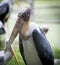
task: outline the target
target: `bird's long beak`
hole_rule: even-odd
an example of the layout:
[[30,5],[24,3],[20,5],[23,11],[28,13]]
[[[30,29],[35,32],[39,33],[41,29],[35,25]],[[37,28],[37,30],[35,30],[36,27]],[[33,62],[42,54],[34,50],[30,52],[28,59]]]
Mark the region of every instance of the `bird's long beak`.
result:
[[19,15],[18,13],[18,18],[16,23],[14,27],[10,37],[8,43],[9,44],[8,47],[10,47],[17,35],[17,34],[21,32],[21,30],[23,27],[26,21],[27,22],[29,20],[31,12],[30,8],[26,9],[22,14],[23,15]]

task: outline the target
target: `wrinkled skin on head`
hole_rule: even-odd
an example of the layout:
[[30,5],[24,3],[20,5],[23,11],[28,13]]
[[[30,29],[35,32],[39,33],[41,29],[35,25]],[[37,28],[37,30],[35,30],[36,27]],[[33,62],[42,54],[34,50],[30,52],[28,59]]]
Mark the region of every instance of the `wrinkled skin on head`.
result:
[[28,8],[26,10],[18,14],[18,17],[21,18],[26,22],[30,19],[31,11],[31,10],[32,9]]

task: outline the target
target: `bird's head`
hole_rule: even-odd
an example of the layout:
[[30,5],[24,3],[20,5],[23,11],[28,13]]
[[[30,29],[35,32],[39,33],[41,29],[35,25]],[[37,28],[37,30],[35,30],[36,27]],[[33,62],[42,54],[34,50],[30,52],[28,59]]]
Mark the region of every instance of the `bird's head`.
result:
[[26,22],[29,21],[31,13],[31,9],[30,8],[26,8],[22,10],[18,15],[18,17],[24,19],[22,20]]
[[[18,21],[20,23],[19,25],[18,28],[22,28],[21,29],[21,34],[26,37],[27,36],[27,32],[29,27],[29,21],[30,23],[29,19],[30,21],[31,9],[30,8],[26,8],[22,10],[18,15],[18,20],[20,19],[22,20],[20,22]],[[22,22],[24,24],[22,25],[21,25]],[[19,30],[20,30],[20,29],[19,29]]]

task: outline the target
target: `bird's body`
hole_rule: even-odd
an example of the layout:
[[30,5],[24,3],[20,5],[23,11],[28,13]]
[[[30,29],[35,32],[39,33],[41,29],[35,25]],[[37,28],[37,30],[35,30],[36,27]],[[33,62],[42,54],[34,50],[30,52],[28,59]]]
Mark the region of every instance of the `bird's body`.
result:
[[[35,45],[33,39],[31,35],[32,35],[33,30],[36,29],[36,27],[37,27],[38,31],[41,32],[39,31],[38,26],[36,26],[36,24],[34,22],[30,22],[30,24],[29,24],[29,29],[28,30],[29,30],[29,32],[27,32],[27,35],[29,35],[29,38],[27,40],[22,39],[23,50],[24,49],[24,55],[27,65],[42,65],[41,61],[39,58],[36,48],[35,48]],[[32,30],[30,30],[31,28]],[[34,24],[34,25],[33,24]],[[32,26],[33,25],[33,26]]]
[[[47,41],[46,36],[43,34],[44,32],[42,33],[36,23],[33,22],[29,22],[28,30],[27,30],[27,36],[28,38],[26,40],[22,36],[20,36],[21,41],[19,42],[20,44],[19,43],[20,51],[22,55],[26,65],[54,65],[54,61],[53,61],[53,54],[52,54],[52,51],[49,42]],[[37,34],[33,31],[36,30],[38,34],[39,33],[39,34],[36,35],[36,36],[34,34]],[[39,36],[41,36],[41,40]],[[50,59],[50,57],[52,58]],[[50,53],[51,53],[51,56]],[[35,42],[35,41],[37,41]],[[20,46],[20,45],[22,45]],[[37,48],[37,47],[39,47]],[[50,56],[48,57],[48,56]],[[24,31],[25,32],[25,31]],[[23,34],[24,35],[24,34]],[[42,35],[42,36],[41,35]],[[47,51],[47,52],[46,51]],[[44,58],[45,57],[45,58]],[[45,61],[46,60],[46,61]],[[49,62],[48,62],[49,61]]]
[[32,37],[31,37],[26,41],[22,40],[23,42],[21,43],[23,43],[24,55],[27,65],[42,65],[41,61],[38,55],[34,42]]

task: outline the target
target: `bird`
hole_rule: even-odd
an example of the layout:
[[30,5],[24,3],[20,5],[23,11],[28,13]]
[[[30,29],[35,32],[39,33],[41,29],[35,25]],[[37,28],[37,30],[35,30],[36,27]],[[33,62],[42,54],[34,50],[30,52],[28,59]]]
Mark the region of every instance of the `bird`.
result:
[[18,18],[16,23],[14,27],[10,37],[8,41],[8,43],[6,49],[6,50],[10,48],[10,47],[17,35],[19,33],[20,37],[20,41],[19,39],[20,45],[19,43],[20,52],[26,65],[54,65],[54,56],[49,42],[44,34],[42,33],[41,32],[38,26],[35,22],[31,22],[30,20],[31,10],[30,8],[24,8],[26,9],[22,9],[24,10],[18,14]]
[[6,23],[12,11],[12,6],[15,2],[15,0],[3,0],[0,4],[0,22],[1,20],[4,25],[5,23],[5,21]]
[[[21,15],[24,21],[25,21],[25,23],[22,29],[21,29],[20,38],[22,38],[19,40],[19,48],[20,48],[20,51],[22,56],[22,55],[26,65],[54,65],[54,57],[53,57],[53,54],[49,41],[47,40],[46,36],[43,34],[44,32],[42,33],[42,32],[36,24],[35,22],[29,22],[29,20],[30,18],[28,18],[28,17],[30,17],[30,10],[28,9]],[[24,17],[27,17],[25,18],[26,20],[24,20]],[[27,20],[26,18],[28,18]],[[27,24],[27,26],[25,26]],[[25,28],[28,27],[28,28]],[[23,16],[25,16],[23,17]],[[29,22],[29,23],[28,23]],[[27,30],[26,30],[27,29]]]

